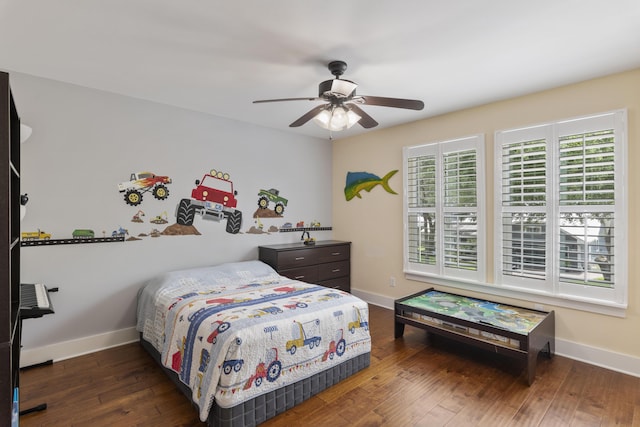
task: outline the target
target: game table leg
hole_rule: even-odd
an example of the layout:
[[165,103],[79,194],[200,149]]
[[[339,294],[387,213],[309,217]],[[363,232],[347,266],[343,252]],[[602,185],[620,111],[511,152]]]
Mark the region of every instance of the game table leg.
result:
[[527,382],[530,387],[535,379],[536,367],[538,353],[536,352],[529,352],[528,356],[527,365]]
[[397,338],[402,337],[404,332],[405,326],[405,324],[400,322],[395,322],[395,338]]

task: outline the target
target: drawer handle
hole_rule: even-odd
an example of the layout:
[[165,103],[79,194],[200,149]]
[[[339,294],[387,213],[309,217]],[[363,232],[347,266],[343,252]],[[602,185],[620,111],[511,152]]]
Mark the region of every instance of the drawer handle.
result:
[[334,256],[338,256],[341,255],[341,252],[334,252],[330,255]]
[[339,269],[333,269],[332,272],[335,273],[339,272],[342,270],[338,268]]
[[302,275],[300,276],[296,276],[293,278],[297,280],[301,280],[306,276]]
[[296,257],[295,259],[296,261],[303,260],[306,258],[304,257]]

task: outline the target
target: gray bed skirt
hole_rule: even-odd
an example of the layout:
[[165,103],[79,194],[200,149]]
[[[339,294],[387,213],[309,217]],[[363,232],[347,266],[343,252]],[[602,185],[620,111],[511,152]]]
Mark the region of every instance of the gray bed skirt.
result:
[[[255,426],[303,402],[313,396],[370,365],[370,352],[355,357],[300,381],[266,393],[231,408],[221,408],[214,402],[206,424],[211,427],[234,427]],[[141,346],[149,353],[187,398],[191,401],[191,390],[183,383],[179,379],[175,372],[164,367],[160,361],[160,355],[152,345],[140,337]]]

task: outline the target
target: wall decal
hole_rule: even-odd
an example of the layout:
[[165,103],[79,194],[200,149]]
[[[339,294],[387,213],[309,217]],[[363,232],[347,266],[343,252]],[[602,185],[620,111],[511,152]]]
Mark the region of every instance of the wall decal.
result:
[[149,222],[155,224],[164,224],[168,223],[168,215],[166,211],[164,211],[164,212],[150,220]]
[[23,241],[34,240],[47,240],[51,239],[51,234],[38,229],[38,231],[26,232],[22,232],[21,235],[21,240]]
[[[192,227],[196,213],[201,215],[204,220],[211,220],[219,222],[226,218],[226,231],[232,234],[236,234],[240,231],[242,220],[242,212],[236,208],[237,202],[235,190],[229,174],[221,172],[212,169],[209,174],[205,174],[201,180],[195,180],[195,187],[191,193],[191,198],[187,198],[181,199],[178,205],[176,214],[177,220],[177,226],[183,226]],[[176,226],[174,231],[178,231]]]
[[26,240],[22,240],[20,243],[20,247],[49,246],[64,244],[76,244],[97,243],[120,242],[125,242],[125,234],[116,234],[111,237],[106,237],[106,231],[102,231],[103,237],[95,237],[94,231],[89,229],[77,229],[73,231],[71,238],[52,239],[50,238],[37,238]]
[[201,235],[201,233],[192,225],[189,226],[177,224],[172,225],[167,227],[163,230],[161,234],[170,236],[183,235]]
[[164,233],[155,228],[148,233],[140,233],[139,232],[138,237],[150,237],[155,238],[159,237],[164,234]]
[[120,193],[124,193],[124,199],[126,203],[132,206],[137,206],[143,201],[143,193],[151,191],[154,197],[159,200],[165,200],[169,195],[169,191],[166,185],[172,182],[171,178],[164,176],[158,176],[150,172],[131,173],[129,181],[118,184],[118,189]]
[[154,218],[149,220],[150,223],[155,224],[165,224],[169,222],[168,217],[167,211],[163,211],[160,215],[155,216]]
[[[328,231],[332,230],[332,227],[322,226],[319,221],[312,221],[310,226],[306,227],[304,225],[304,221],[301,221],[296,224],[296,227],[293,227],[292,223],[288,222],[283,224],[277,231],[282,232],[298,232],[303,231],[301,232],[312,231]],[[305,239],[304,238],[304,232],[303,236],[301,240]]]
[[381,185],[388,193],[397,194],[389,185],[388,180],[399,171],[397,170],[393,170],[388,173],[382,178],[374,174],[366,172],[348,172],[346,178],[346,185],[344,189],[346,200],[349,201],[355,197],[362,198],[360,192],[363,190],[369,192],[378,185]]
[[[254,215],[254,217],[271,217],[276,216],[281,217],[289,200],[279,195],[279,189],[272,188],[268,190],[260,189],[258,196],[258,204],[259,208]],[[270,202],[274,204],[273,210],[267,209]]]
[[[101,243],[130,241],[141,240],[140,238],[130,235],[128,230],[119,226],[117,229],[112,231],[109,237],[106,230],[101,231],[103,237],[97,237],[93,229],[74,229],[70,238],[68,237],[52,239],[50,234],[39,230],[36,232],[22,232],[20,246],[51,246],[63,244],[67,245],[72,244]],[[164,234],[155,230],[158,234]],[[144,233],[140,236],[146,236]]]
[[280,232],[277,226],[273,225],[271,225],[265,232],[264,225],[260,220],[260,217],[256,217],[255,224],[255,225],[250,227],[250,229],[246,231],[246,233],[251,234],[268,234]]
[[121,227],[118,227],[118,229],[113,231],[111,234],[112,237],[116,237],[120,236],[124,237],[125,235],[129,235],[129,234],[128,230]]
[[144,211],[140,210],[138,210],[138,212],[132,217],[131,222],[142,223],[143,221],[141,217],[145,216],[145,215]]
[[89,229],[75,229],[72,233],[72,238],[77,239],[91,239],[95,237],[95,234],[93,230]]

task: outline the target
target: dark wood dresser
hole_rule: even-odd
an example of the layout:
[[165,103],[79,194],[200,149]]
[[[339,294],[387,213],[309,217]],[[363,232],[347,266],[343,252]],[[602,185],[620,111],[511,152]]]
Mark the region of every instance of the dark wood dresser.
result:
[[259,259],[272,267],[280,274],[287,277],[332,288],[336,288],[350,293],[350,242],[329,240],[327,241],[317,241],[315,245],[309,246],[300,243],[259,246]]

